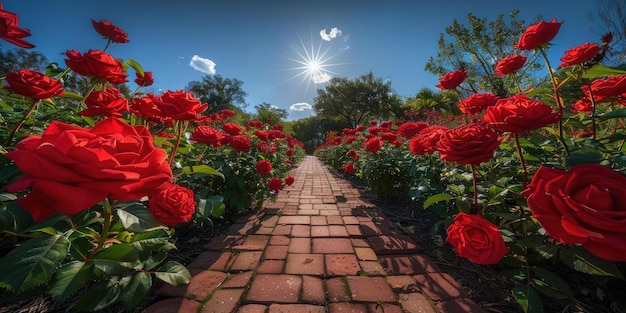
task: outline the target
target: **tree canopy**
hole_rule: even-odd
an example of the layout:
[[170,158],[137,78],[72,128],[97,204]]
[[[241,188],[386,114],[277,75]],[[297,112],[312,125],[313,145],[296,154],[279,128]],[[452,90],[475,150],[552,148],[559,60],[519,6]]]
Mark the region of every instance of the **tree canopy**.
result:
[[515,10],[508,14],[508,19],[503,15],[498,16],[493,22],[469,13],[467,17],[467,26],[455,19],[452,25],[446,28],[445,34],[441,34],[438,43],[439,49],[436,56],[429,59],[425,66],[425,70],[439,76],[443,75],[454,70],[467,70],[467,78],[460,88],[467,93],[490,92],[502,97],[506,97],[519,92],[516,85],[516,81],[523,86],[532,86],[538,83],[534,74],[542,66],[536,61],[538,55],[529,56],[523,69],[515,74],[517,79],[509,79],[499,76],[494,76],[495,64],[500,60],[514,54],[514,47],[518,40],[520,35],[527,28],[527,23],[517,17],[519,11]]
[[263,103],[255,106],[256,114],[253,114],[252,117],[255,120],[266,122],[271,121],[270,124],[280,123],[285,120],[288,116],[287,110],[279,108],[269,103],[263,102]]
[[235,78],[225,78],[220,75],[206,75],[202,77],[202,81],[193,81],[189,82],[186,88],[189,91],[193,92],[196,97],[203,103],[209,104],[209,107],[206,112],[209,113],[217,112],[224,109],[228,109],[232,110],[241,106],[243,107],[247,106],[244,98],[249,95],[242,89],[243,82]]
[[368,119],[375,118],[387,118],[391,116],[396,112],[400,111],[401,102],[397,96],[393,94],[390,82],[377,78],[371,72],[354,79],[350,79],[343,77],[333,77],[324,89],[318,89],[315,99],[314,109],[319,116],[333,119],[338,118],[342,119],[347,123],[349,127],[355,127]]

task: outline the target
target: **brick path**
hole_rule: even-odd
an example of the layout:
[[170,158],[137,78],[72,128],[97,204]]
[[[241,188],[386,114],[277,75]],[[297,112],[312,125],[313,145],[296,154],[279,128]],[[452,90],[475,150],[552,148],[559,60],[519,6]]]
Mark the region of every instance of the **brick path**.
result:
[[293,173],[295,184],[280,191],[275,202],[267,201],[258,213],[240,218],[230,229],[227,235],[217,237],[207,244],[203,253],[188,267],[193,277],[189,285],[177,287],[166,286],[158,291],[162,299],[146,309],[144,313],[201,312],[267,312],[272,313],[329,312],[393,312],[450,313],[485,312],[469,298],[457,282],[449,275],[441,272],[427,256],[421,255],[419,246],[380,215],[374,206],[360,199],[360,193],[348,182],[334,176],[315,157],[307,156]]

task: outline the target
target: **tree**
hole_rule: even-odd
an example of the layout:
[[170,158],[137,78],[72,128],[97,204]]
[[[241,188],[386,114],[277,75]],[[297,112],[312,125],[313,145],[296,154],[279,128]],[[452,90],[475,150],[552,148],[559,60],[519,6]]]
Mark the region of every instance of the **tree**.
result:
[[322,89],[318,89],[315,99],[314,109],[318,115],[331,119],[337,117],[342,118],[351,127],[355,127],[370,118],[387,118],[400,111],[401,102],[397,96],[393,94],[390,82],[385,82],[380,78],[375,78],[371,72],[353,80],[342,77],[334,77],[329,81],[329,85]]
[[413,97],[406,99],[405,104],[408,108],[419,112],[425,110],[433,110],[450,113],[460,113],[457,105],[460,100],[457,94],[447,90],[436,92],[428,88],[423,88]]
[[249,95],[242,89],[243,82],[235,78],[224,78],[220,75],[206,75],[202,77],[202,81],[193,81],[189,83],[186,88],[189,91],[193,92],[198,99],[203,103],[209,104],[209,108],[204,112],[209,113],[217,112],[223,109],[228,109],[232,110],[240,105],[244,107],[247,106],[245,102],[245,97]]
[[279,108],[266,102],[262,102],[264,103],[255,106],[257,113],[252,116],[254,120],[266,122],[270,119],[272,124],[280,123],[288,117],[288,113],[287,110]]
[[521,71],[515,74],[516,79],[511,79],[494,75],[496,61],[514,54],[514,46],[527,26],[525,22],[517,18],[519,11],[515,10],[508,14],[508,24],[503,15],[498,16],[494,21],[489,22],[485,19],[479,18],[470,13],[468,17],[468,26],[463,25],[455,19],[452,26],[446,28],[446,35],[441,34],[438,42],[439,50],[436,57],[431,57],[425,65],[425,70],[441,77],[446,73],[455,70],[464,70],[468,73],[467,78],[460,88],[465,92],[461,97],[466,97],[469,93],[490,92],[502,97],[507,97],[518,92],[516,81],[522,86],[533,86],[538,84],[534,73],[541,68],[540,63],[536,62],[539,53],[528,57],[526,64]]
[[613,65],[618,65],[624,62],[626,58],[626,3],[622,0],[596,0],[598,5],[597,15],[590,14],[590,18],[596,25],[595,29],[599,31],[599,36],[609,32],[613,33],[613,42],[610,44],[611,48],[608,52],[608,61]]
[[336,131],[340,133],[342,129],[346,127],[345,122],[340,120],[325,118],[318,116],[312,116],[292,122],[291,128],[293,136],[303,143],[305,151],[310,154],[314,153],[315,148],[325,142],[325,137],[328,131]]
[[48,65],[48,60],[46,56],[41,53],[24,49],[16,49],[14,50],[0,51],[0,76],[4,77],[7,73],[23,69],[27,69],[39,72],[45,73],[46,66]]

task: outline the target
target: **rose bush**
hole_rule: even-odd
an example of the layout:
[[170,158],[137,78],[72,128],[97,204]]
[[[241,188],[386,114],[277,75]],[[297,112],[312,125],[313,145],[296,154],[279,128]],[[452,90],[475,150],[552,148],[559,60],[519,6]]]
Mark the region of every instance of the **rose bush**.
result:
[[[541,79],[547,83],[534,86],[516,86],[507,92],[512,96],[500,97],[481,91],[468,93],[462,71],[451,71],[440,79],[439,89],[452,89],[462,99],[457,106],[464,115],[424,109],[405,111],[405,121],[386,121],[384,126],[373,118],[368,124],[345,130],[340,135],[329,133],[324,144],[316,149],[315,154],[329,165],[363,179],[368,189],[378,194],[381,181],[415,202],[416,207],[430,210],[440,217],[431,230],[444,236],[459,256],[476,263],[493,265],[513,282],[512,294],[525,312],[544,312],[542,299],[555,298],[567,309],[572,297],[588,297],[584,290],[595,289],[614,298],[624,277],[624,231],[626,216],[623,196],[626,186],[626,162],[624,156],[624,118],[626,114],[623,96],[626,92],[624,67],[608,67],[600,64],[609,49],[611,33],[602,37],[602,45],[588,43],[565,51],[557,73],[551,66],[545,51],[563,24],[554,20],[531,25],[522,33],[515,47],[520,51],[510,56],[503,55],[494,65],[494,75],[505,76],[537,65],[542,57],[548,74]],[[599,300],[608,312],[616,303],[605,298]],[[405,140],[399,146],[391,139],[401,131]],[[426,123],[418,132],[408,131],[415,128],[414,122]],[[561,94],[562,90],[574,91],[580,98]],[[401,176],[391,168],[410,175]],[[530,53],[540,58],[530,59]],[[351,158],[359,154],[358,161]]]
[[[229,110],[206,114],[208,105],[200,102],[192,93],[181,90],[158,94],[140,92],[140,88],[153,84],[152,72],[145,71],[137,61],[117,59],[105,51],[111,43],[122,44],[128,42],[128,36],[122,29],[107,21],[92,21],[93,28],[106,40],[106,48],[85,53],[69,50],[65,53],[67,69],[48,67],[47,75],[23,69],[7,74],[5,87],[2,91],[3,109],[14,107],[12,114],[20,117],[4,120],[7,131],[0,134],[9,142],[0,149],[7,158],[2,158],[0,205],[0,249],[7,254],[0,257],[0,288],[15,299],[41,293],[72,311],[97,311],[119,301],[129,310],[136,306],[152,287],[152,276],[174,286],[189,283],[191,275],[182,264],[168,259],[168,252],[174,248],[174,227],[183,230],[210,225],[211,221],[228,214],[257,209],[267,199],[273,200],[283,184],[282,179],[303,154],[302,144],[282,130],[281,125],[267,125],[263,122],[250,121],[254,128],[244,128],[232,122],[225,128],[238,131],[236,136],[218,131],[235,113]],[[33,47],[21,39],[29,34],[27,30],[17,28],[17,16],[0,8],[0,37],[23,47]],[[129,69],[134,70],[138,89],[125,96],[118,85],[127,82]],[[65,87],[66,75],[71,74],[90,85],[78,90]],[[256,167],[258,158],[265,162],[258,170],[273,176],[259,174]],[[284,182],[289,185],[296,181],[289,175]],[[256,149],[262,142],[269,148],[263,151]],[[49,120],[51,115],[64,120]],[[263,136],[255,136],[262,128]]]

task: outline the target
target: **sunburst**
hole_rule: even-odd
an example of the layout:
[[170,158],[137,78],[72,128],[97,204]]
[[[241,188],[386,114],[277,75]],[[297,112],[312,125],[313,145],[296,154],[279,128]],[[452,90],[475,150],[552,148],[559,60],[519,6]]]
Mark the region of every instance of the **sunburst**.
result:
[[305,93],[307,93],[311,84],[316,85],[327,83],[333,76],[340,74],[329,69],[332,67],[347,64],[349,63],[328,63],[341,54],[341,53],[330,54],[331,45],[325,48],[321,47],[323,43],[322,39],[316,48],[312,36],[310,46],[307,46],[298,34],[299,46],[290,46],[297,56],[296,58],[286,57],[288,59],[300,65],[286,70],[289,71],[297,71],[297,73],[290,77],[287,82],[301,77],[300,86],[306,82],[306,88]]

